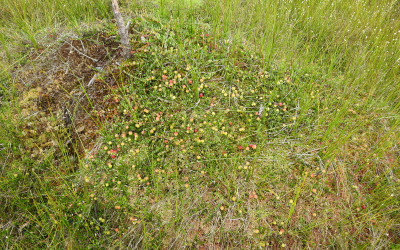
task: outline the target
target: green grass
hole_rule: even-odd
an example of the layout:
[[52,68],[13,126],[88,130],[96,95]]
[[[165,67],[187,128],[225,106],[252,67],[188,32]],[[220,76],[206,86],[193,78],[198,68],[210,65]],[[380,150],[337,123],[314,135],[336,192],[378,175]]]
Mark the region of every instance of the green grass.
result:
[[[108,1],[22,1],[0,0],[1,81],[0,108],[0,243],[3,248],[182,248],[342,248],[395,248],[400,244],[399,211],[399,95],[400,21],[397,14],[400,10],[397,1],[348,2],[310,1],[188,1],[122,2],[125,12],[131,16],[132,59],[115,64],[117,33],[115,24],[107,20],[111,15]],[[102,58],[106,64],[92,86],[87,83],[96,72],[91,60],[67,47],[68,37],[74,37],[72,44],[92,57]],[[66,108],[72,117],[72,126],[64,125]]]

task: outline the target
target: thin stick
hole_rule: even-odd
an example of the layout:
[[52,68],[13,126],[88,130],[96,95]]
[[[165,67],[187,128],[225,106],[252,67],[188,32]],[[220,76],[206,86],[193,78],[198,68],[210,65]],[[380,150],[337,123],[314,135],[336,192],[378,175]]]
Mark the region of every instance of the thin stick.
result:
[[93,61],[93,62],[97,62],[98,60],[91,57],[85,54],[78,49],[74,46],[71,44],[73,43],[65,42],[71,46],[71,48],[72,48],[76,51],[81,55]]
[[[100,74],[100,72],[97,72],[92,78],[89,82],[87,86],[91,86],[96,80],[99,76]],[[96,67],[96,69],[100,71],[103,70],[104,67]]]

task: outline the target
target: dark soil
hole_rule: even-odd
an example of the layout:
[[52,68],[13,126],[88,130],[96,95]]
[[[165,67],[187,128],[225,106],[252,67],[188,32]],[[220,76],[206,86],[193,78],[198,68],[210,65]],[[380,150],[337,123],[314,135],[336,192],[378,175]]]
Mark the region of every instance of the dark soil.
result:
[[[63,155],[67,155],[73,158],[80,157],[87,157],[89,152],[93,152],[96,140],[99,135],[100,126],[110,117],[105,111],[111,108],[114,101],[104,98],[111,93],[112,85],[116,82],[109,78],[106,82],[102,80],[108,72],[108,68],[119,58],[120,51],[119,44],[114,37],[101,32],[78,39],[63,40],[61,46],[56,44],[45,50],[35,50],[30,53],[31,63],[15,71],[15,78],[19,80],[21,95],[20,103],[22,118],[30,121],[21,127],[23,139],[26,143],[25,150],[31,150],[33,158],[41,157],[43,151],[49,151],[55,153],[55,157]],[[35,148],[41,148],[39,153]]]

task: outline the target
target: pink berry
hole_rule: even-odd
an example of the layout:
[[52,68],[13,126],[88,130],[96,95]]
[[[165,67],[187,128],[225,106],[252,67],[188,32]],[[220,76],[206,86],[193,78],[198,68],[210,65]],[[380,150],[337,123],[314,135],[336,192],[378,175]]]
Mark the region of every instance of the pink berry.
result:
[[203,93],[199,93],[199,97],[201,98],[205,95]]

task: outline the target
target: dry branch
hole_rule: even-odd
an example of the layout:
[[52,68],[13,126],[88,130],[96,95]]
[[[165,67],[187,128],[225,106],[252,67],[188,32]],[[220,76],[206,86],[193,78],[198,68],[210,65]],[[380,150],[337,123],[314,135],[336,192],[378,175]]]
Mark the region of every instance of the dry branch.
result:
[[117,0],[111,0],[112,3],[113,13],[117,23],[119,33],[121,40],[122,50],[123,48],[122,54],[124,58],[129,58],[131,48],[130,50],[129,36],[128,31],[129,23],[125,26],[122,16],[120,12]]

